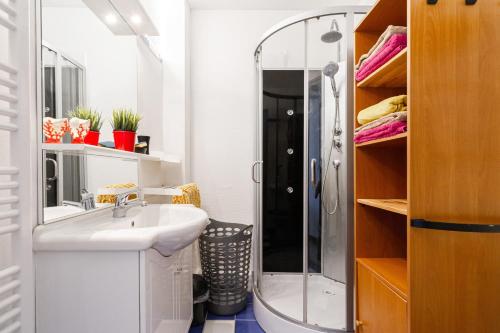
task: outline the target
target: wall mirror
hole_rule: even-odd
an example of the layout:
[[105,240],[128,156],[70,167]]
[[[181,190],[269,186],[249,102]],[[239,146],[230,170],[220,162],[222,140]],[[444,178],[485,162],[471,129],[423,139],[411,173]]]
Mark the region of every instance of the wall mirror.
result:
[[[41,159],[40,163],[43,216],[41,223],[53,222],[67,217],[86,213],[95,208],[107,208],[111,204],[100,200],[109,188],[123,183],[126,188],[138,184],[138,159],[133,155],[110,155],[104,150],[114,146],[113,130],[110,121],[114,109],[124,108],[140,114],[142,118],[137,135],[150,136],[150,146],[161,151],[162,143],[161,126],[157,114],[161,115],[163,99],[162,86],[162,62],[160,56],[150,48],[149,35],[157,35],[156,29],[138,1],[131,1],[134,6],[123,7],[111,0],[40,0],[41,10],[39,15],[41,32],[40,55],[41,60],[40,77],[41,101],[40,120]],[[69,123],[78,108],[91,109],[101,115],[102,126],[99,130],[99,138],[95,143],[99,149],[84,149],[82,141],[78,149],[71,131],[78,127],[78,122]],[[83,204],[88,195],[94,196],[96,206],[89,207]],[[50,138],[47,133],[54,133],[54,140]]]

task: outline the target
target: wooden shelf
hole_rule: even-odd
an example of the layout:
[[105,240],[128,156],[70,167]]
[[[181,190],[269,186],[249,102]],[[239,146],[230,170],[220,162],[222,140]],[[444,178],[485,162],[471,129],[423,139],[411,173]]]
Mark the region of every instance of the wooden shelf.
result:
[[407,26],[407,21],[406,17],[407,13],[407,0],[378,0],[364,18],[358,25],[355,30],[357,32],[382,32],[386,29],[388,25],[392,25]]
[[177,164],[180,163],[180,159],[172,155],[166,155],[156,156],[131,152],[98,146],[83,144],[66,144],[62,143],[58,144],[44,143],[42,145],[42,150],[53,152],[59,152],[77,154],[85,154],[128,159],[137,160],[152,161]]
[[363,205],[365,205],[403,215],[407,215],[407,208],[408,204],[406,199],[358,199],[357,202]]
[[[408,191],[408,133],[402,133],[393,136],[356,144],[354,150],[355,228],[355,252],[357,275],[356,286],[357,290],[356,319],[367,324],[366,328],[378,332],[407,332],[407,306],[409,302],[409,290],[407,260],[409,254],[407,221],[408,213],[408,203],[406,199]],[[409,53],[406,47],[361,81],[354,84],[354,126],[359,126],[355,119],[362,110],[387,98],[408,93],[407,89]],[[375,4],[355,30],[354,53],[357,61],[361,55],[369,51],[389,25],[407,26],[407,0],[376,0]]]
[[382,66],[372,73],[361,82],[357,83],[357,87],[387,87],[394,88],[407,86],[407,47]]
[[359,258],[355,260],[361,265],[362,265],[378,277],[382,282],[404,299],[407,300],[408,291],[407,272],[407,262],[405,258]]
[[407,134],[406,132],[404,133],[389,137],[370,141],[354,145],[357,147],[365,147],[369,146],[384,147],[402,147],[406,146],[407,138]]

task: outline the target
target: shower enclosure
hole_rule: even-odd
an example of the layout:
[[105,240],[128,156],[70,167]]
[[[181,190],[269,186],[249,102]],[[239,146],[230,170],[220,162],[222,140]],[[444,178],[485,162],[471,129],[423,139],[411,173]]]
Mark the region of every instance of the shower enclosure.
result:
[[353,86],[352,75],[354,65],[352,52],[354,28],[370,8],[362,6],[330,8],[298,15],[276,25],[263,36],[255,51],[255,57],[258,73],[258,118],[256,160],[251,171],[256,187],[256,234],[254,246],[254,308],[257,319],[267,333],[290,332],[353,332],[353,280],[352,135],[353,124],[352,113]]

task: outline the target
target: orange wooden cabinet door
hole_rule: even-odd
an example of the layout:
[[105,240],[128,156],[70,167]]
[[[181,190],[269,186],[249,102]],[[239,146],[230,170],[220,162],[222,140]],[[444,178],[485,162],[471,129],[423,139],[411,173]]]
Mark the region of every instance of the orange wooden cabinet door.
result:
[[357,323],[357,333],[407,333],[407,302],[390,289],[366,268],[358,264],[357,267],[357,298],[358,306]]
[[411,217],[443,222],[490,224],[500,223],[500,72],[500,0],[477,0],[476,5],[466,5],[464,0],[438,0],[435,5],[428,5],[426,0],[411,0],[411,10],[409,110],[409,145],[410,209]]
[[499,110],[500,92],[500,2],[496,0],[477,0],[475,4],[467,5],[465,0],[439,0],[433,5],[427,4],[427,0],[409,0],[410,6],[409,157],[409,214],[412,221],[423,219],[428,225],[411,227],[409,241],[410,280],[409,315],[411,333],[480,333],[500,333],[500,234],[498,230],[500,222],[500,114]]
[[411,277],[410,281],[411,299],[411,333],[444,332],[477,333],[481,332],[500,333],[500,233],[486,233],[464,232],[412,228],[410,237],[411,251]]

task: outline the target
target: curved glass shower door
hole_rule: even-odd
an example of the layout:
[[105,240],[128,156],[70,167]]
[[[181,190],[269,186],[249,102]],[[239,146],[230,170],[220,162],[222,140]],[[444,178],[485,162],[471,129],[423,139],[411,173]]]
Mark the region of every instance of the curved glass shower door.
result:
[[352,99],[350,88],[353,84],[345,74],[352,71],[352,35],[356,12],[351,10],[313,15],[297,21],[290,21],[264,39],[256,52],[259,84],[258,145],[257,159],[260,163],[260,182],[257,187],[258,222],[255,252],[255,294],[272,312],[296,324],[322,331],[339,332],[353,330],[352,245],[352,219],[349,199],[351,194],[352,108],[347,101]]
[[308,324],[331,329],[346,330],[346,297],[347,281],[346,274],[348,237],[346,212],[348,212],[347,189],[349,178],[350,163],[349,158],[352,147],[348,139],[348,132],[352,121],[347,119],[346,90],[347,57],[346,48],[348,35],[346,31],[346,15],[333,15],[307,21],[308,34],[306,67],[308,72],[308,152],[309,171],[308,196],[308,272],[306,276],[307,295],[305,301]]
[[261,56],[261,75],[262,87],[261,91],[262,111],[260,116],[262,145],[261,146],[262,174],[261,193],[261,212],[260,235],[261,239],[260,254],[260,270],[259,283],[262,296],[274,309],[287,316],[303,322],[303,293],[304,213],[304,123],[305,116],[304,91],[305,73],[304,69],[305,57],[305,44],[295,43],[297,36],[305,37],[305,27],[303,22],[291,26],[277,33],[265,42]]

